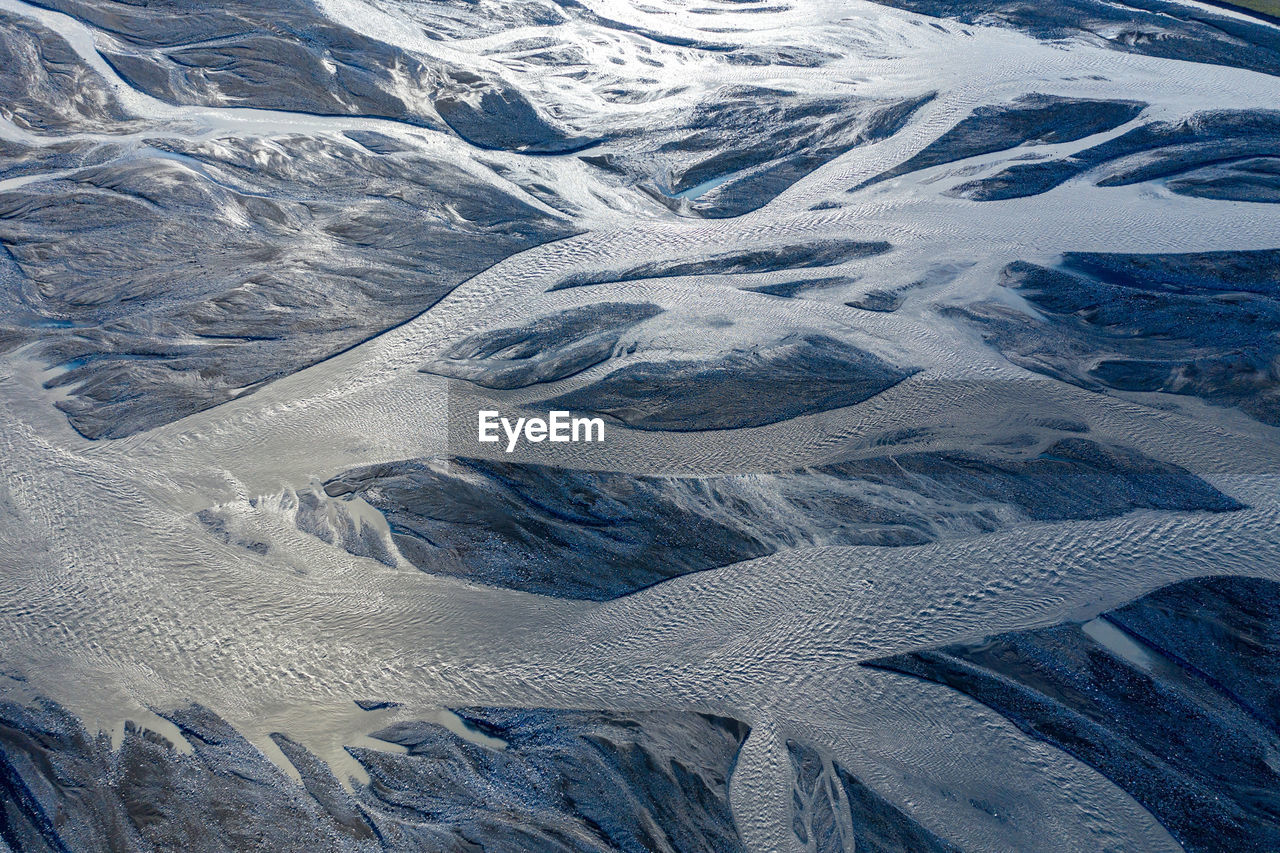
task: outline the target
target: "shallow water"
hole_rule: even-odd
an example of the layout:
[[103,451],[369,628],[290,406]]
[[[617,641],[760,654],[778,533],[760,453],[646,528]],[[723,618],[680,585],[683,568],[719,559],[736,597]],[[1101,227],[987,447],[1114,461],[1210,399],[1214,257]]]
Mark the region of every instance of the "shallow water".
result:
[[[1095,615],[1174,580],[1220,573],[1280,579],[1280,433],[1233,410],[1166,395],[1102,395],[1013,366],[985,343],[980,331],[939,313],[940,307],[1019,299],[996,286],[999,270],[1014,260],[1051,263],[1064,251],[1143,252],[1238,250],[1280,246],[1280,206],[1177,197],[1156,183],[1106,189],[1078,179],[1038,197],[980,204],[943,195],[948,187],[1024,152],[1002,152],[900,178],[849,196],[847,189],[919,152],[975,106],[1034,92],[1147,101],[1152,120],[1213,108],[1280,108],[1276,79],[1245,71],[1116,53],[1081,40],[1050,44],[998,28],[924,25],[917,16],[868,4],[809,2],[770,14],[716,8],[716,38],[756,45],[788,40],[837,50],[832,67],[779,71],[796,91],[823,93],[831,80],[871,96],[939,94],[901,133],[828,162],[757,211],[728,221],[679,218],[628,188],[604,183],[574,158],[538,158],[536,168],[580,205],[571,218],[585,233],[521,252],[467,281],[423,314],[364,343],[222,404],[120,440],[88,442],[52,404],[69,392],[44,389],[48,366],[25,347],[0,355],[0,663],[104,732],[120,731],[124,718],[162,728],[153,712],[195,700],[225,718],[282,767],[293,769],[266,735],[281,730],[360,784],[369,777],[343,747],[379,745],[366,737],[394,720],[431,719],[488,748],[502,746],[442,709],[470,706],[700,710],[742,719],[753,727],[734,771],[729,794],[739,832],[753,851],[791,850],[787,737],[804,735],[930,828],[974,849],[1177,849],[1165,831],[1124,792],[1083,763],[1029,738],[994,712],[939,687],[857,667],[870,658]],[[493,588],[356,556],[299,530],[281,513],[243,509],[364,465],[445,455],[452,445],[448,382],[417,370],[464,337],[555,309],[613,301],[655,302],[670,315],[643,332],[644,351],[505,399],[530,404],[586,386],[632,358],[708,358],[793,330],[829,331],[884,359],[924,370],[861,404],[736,431],[644,432],[611,425],[607,445],[521,445],[510,460],[649,475],[699,476],[783,470],[884,453],[887,446],[946,450],[1054,434],[1042,423],[1056,416],[1086,423],[1091,436],[1182,466],[1250,508],[1222,514],[1139,511],[1108,520],[1035,523],[910,548],[805,547],[665,582],[609,603],[574,601]],[[865,267],[871,283],[908,283],[941,262],[960,270],[949,282],[917,291],[893,314],[748,293],[729,280],[687,276],[544,292],[566,275],[827,237],[890,241],[894,253]],[[503,185],[490,164],[534,160],[505,152],[478,155],[457,138],[388,121],[241,108],[168,105],[128,87],[95,50],[95,33],[77,20],[11,0],[0,8],[45,22],[106,80],[143,129],[59,138],[108,138],[141,152],[144,140],[327,134],[373,128]],[[592,113],[610,81],[544,80],[512,59],[517,40],[541,34],[631,58],[639,37],[615,29],[522,27],[447,43],[423,40],[410,5],[325,2],[325,14],[372,37],[507,73],[572,116]],[[768,80],[767,69],[719,66],[695,49],[650,45],[661,66],[618,65],[651,89]],[[599,14],[654,29],[688,32],[696,19],[676,4],[590,3]],[[194,513],[222,505],[239,507],[269,550],[263,555],[211,537]],[[1035,148],[1036,155],[1065,155],[1124,132],[1120,129],[1075,143]],[[67,176],[62,170],[0,182],[6,193]],[[1141,658],[1095,620],[1085,629],[1125,657]],[[643,106],[610,104],[611,115],[643,122]],[[394,710],[359,711],[356,699],[398,701]],[[965,806],[969,799],[998,803],[994,816]],[[891,438],[909,428],[924,431],[914,442]]]

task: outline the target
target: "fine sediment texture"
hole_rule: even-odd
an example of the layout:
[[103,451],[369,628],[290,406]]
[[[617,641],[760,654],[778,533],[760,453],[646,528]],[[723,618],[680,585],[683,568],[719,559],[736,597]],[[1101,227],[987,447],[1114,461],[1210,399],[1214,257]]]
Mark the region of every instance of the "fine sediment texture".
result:
[[1005,715],[1031,736],[1049,742],[1096,767],[1153,812],[1187,850],[1268,849],[1277,843],[1277,802],[1264,793],[1276,784],[1275,745],[1277,738],[1275,651],[1280,632],[1273,603],[1278,590],[1275,582],[1244,578],[1212,578],[1184,582],[1158,591],[1089,622],[1000,635],[977,643],[956,645],[877,660],[870,665],[929,679],[967,693]]
[[[1280,847],[1276,701],[1280,514],[1280,30],[1258,3],[767,0],[533,0],[529,2],[0,0],[0,849],[46,851],[840,851],[1268,851]],[[603,440],[479,442],[480,409],[508,416],[600,418]]]

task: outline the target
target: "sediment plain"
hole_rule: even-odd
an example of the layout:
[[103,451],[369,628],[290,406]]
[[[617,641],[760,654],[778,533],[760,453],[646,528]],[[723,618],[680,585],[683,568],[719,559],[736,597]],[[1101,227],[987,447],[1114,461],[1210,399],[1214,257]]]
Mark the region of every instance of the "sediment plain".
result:
[[[1056,3],[785,0],[449,2],[0,0],[0,845],[15,850],[625,850],[700,851],[1271,850],[1280,809],[1276,588],[1280,580],[1280,27],[1236,9],[1167,0]],[[516,412],[562,408],[607,419],[606,442],[489,447],[469,440],[472,395]]]

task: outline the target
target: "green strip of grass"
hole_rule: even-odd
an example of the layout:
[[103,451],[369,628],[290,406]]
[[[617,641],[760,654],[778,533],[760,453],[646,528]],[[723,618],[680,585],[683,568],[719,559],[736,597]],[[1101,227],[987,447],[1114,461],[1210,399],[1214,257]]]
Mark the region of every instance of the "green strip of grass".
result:
[[1280,0],[1227,0],[1228,4],[1280,17]]

